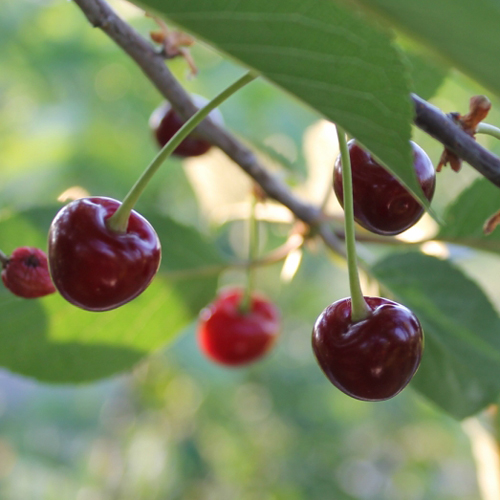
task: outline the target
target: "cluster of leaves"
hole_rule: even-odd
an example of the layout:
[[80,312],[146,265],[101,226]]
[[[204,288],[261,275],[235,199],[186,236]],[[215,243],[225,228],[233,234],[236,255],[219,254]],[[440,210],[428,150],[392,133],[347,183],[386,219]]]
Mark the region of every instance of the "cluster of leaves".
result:
[[[409,142],[413,112],[409,96],[413,90],[426,99],[432,96],[447,72],[413,52],[404,52],[396,42],[386,28],[386,21],[411,36],[415,34],[443,58],[495,92],[499,93],[493,46],[500,13],[488,0],[480,0],[472,6],[464,0],[427,0],[416,5],[409,0],[361,0],[355,5],[341,1],[251,0],[233,3],[225,0],[142,0],[141,5],[166,17],[229,56],[260,73],[267,80],[296,97],[328,119],[344,126],[420,197],[412,170]],[[104,377],[127,369],[180,333],[215,294],[218,276],[229,263],[214,243],[209,241],[193,226],[188,226],[163,214],[152,201],[143,213],[152,222],[165,245],[160,276],[141,297],[121,309],[96,315],[75,309],[56,296],[34,302],[20,301],[3,292],[0,301],[3,327],[0,339],[0,364],[16,372],[52,382],[80,382]],[[387,292],[416,312],[426,332],[426,348],[422,365],[413,386],[457,419],[471,415],[498,399],[500,392],[500,318],[485,292],[449,259],[440,259],[414,251],[397,252],[376,262],[369,270]],[[480,230],[485,219],[497,210],[497,189],[481,179],[469,187],[448,207],[436,240],[494,254],[500,251],[500,237],[495,233],[485,238]],[[45,247],[46,231],[58,207],[36,208],[4,214],[0,222],[0,242],[6,252],[21,243]],[[58,187],[63,188],[68,177],[92,190],[118,180],[123,193],[149,156],[144,157],[134,173],[120,171],[114,159],[107,170],[92,166],[93,177],[83,175],[81,168],[93,159],[83,148],[71,159],[76,171],[58,175]],[[97,130],[87,143],[107,150],[108,157],[119,153],[100,141]],[[365,18],[367,11],[379,14],[380,25],[374,25]],[[336,297],[328,297],[317,305],[317,313]],[[132,106],[130,112],[133,117],[140,115]],[[79,84],[86,79],[77,72]]]

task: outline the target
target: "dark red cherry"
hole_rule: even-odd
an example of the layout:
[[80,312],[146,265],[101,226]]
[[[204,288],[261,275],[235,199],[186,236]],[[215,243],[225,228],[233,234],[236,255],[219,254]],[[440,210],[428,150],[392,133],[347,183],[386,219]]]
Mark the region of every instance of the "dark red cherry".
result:
[[14,250],[8,259],[3,265],[3,269],[1,274],[2,280],[6,288],[16,295],[23,298],[37,298],[54,293],[56,290],[51,280],[48,267],[47,256],[42,250],[34,247],[21,247]]
[[[348,144],[352,170],[354,209],[354,217],[357,223],[372,232],[382,235],[396,235],[406,230],[416,223],[424,213],[424,209],[401,184],[398,180],[383,167],[366,151],[352,139]],[[423,149],[415,143],[411,142],[414,160],[414,166],[418,181],[426,198],[430,201],[433,197],[435,186],[435,171],[431,161]],[[334,169],[334,190],[339,201],[343,207],[342,162],[339,154]]]
[[50,270],[54,284],[63,297],[76,306],[92,311],[104,311],[116,308],[135,298],[147,288],[156,273],[160,263],[161,253],[160,243],[156,233],[150,223],[134,210],[130,215],[126,232],[120,233],[107,229],[106,220],[120,207],[120,202],[106,197],[91,197],[73,201],[60,210],[52,222],[49,232],[48,258]]
[[246,364],[257,360],[267,353],[273,345],[279,333],[280,325],[280,316],[277,308],[268,300],[256,294],[252,294],[250,307],[248,312],[241,312],[240,306],[244,292],[240,289],[229,289],[222,292],[213,303],[202,310],[200,314],[198,329],[198,341],[201,349],[210,359],[224,365],[235,366]]
[[372,313],[365,319],[353,324],[351,317],[351,298],[345,298],[331,304],[321,313],[314,326],[312,338],[313,350],[320,366],[330,381],[344,393],[354,398],[366,401],[382,401],[397,395],[411,380],[419,366],[424,343],[421,325],[415,315],[407,308],[393,301],[379,297],[364,297]]
[[[153,112],[150,118],[149,124],[154,134],[159,146],[162,148],[174,135],[181,127],[184,123],[184,121],[171,106],[168,102],[165,102]],[[183,157],[200,156],[207,152],[211,147],[211,143],[200,136],[194,131],[186,137],[174,151],[172,154]],[[219,125],[223,123],[222,116],[218,110],[213,110],[209,115],[212,120]],[[192,98],[195,105],[200,108],[206,105],[208,101],[200,96],[193,95]]]

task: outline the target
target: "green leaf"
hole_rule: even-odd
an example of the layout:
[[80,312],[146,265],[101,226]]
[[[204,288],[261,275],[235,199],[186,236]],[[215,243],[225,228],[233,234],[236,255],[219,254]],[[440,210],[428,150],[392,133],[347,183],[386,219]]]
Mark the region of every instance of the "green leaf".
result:
[[406,68],[388,35],[371,27],[368,23],[330,1],[304,0],[247,0],[240,2],[222,0],[140,0],[145,8],[161,12],[171,20],[247,66],[259,72],[268,80],[300,99],[332,121],[341,125],[377,157],[428,205],[415,178],[409,142],[413,109],[409,97],[409,85]]
[[[4,289],[0,289],[0,314],[2,318],[2,329],[0,333],[0,365],[21,374],[52,382],[82,382],[109,376],[129,369],[146,355],[162,347],[171,340],[196,316],[198,312],[215,294],[218,276],[224,264],[216,249],[195,230],[160,215],[146,215],[157,231],[163,246],[163,257],[160,272],[148,289],[136,299],[118,309],[101,313],[87,312],[71,305],[57,294],[36,300],[28,300],[17,298]],[[19,245],[34,245],[45,248],[47,231],[57,208],[32,210],[0,220],[0,242],[7,253]]]
[[434,50],[458,68],[500,96],[500,68],[498,64],[498,53],[500,46],[500,33],[498,29],[500,22],[500,2],[488,0],[412,0],[357,0],[357,3],[362,5],[386,18],[392,24]]
[[492,402],[495,402],[498,391],[496,387],[486,383],[476,376],[461,359],[453,355],[446,346],[441,343],[431,335],[427,335],[425,341],[425,350],[424,359],[418,372],[412,382],[412,386],[439,406],[456,418],[461,419],[476,413]]
[[408,60],[410,68],[410,74],[412,85],[412,91],[422,98],[427,100],[434,96],[446,77],[448,72],[445,66],[441,65],[429,58],[412,51],[405,51],[405,55]]
[[449,262],[418,253],[392,255],[373,266],[373,274],[400,302],[412,310],[420,320],[426,337],[426,343],[421,366],[412,383],[415,388],[443,409],[457,418],[464,418],[477,412],[495,400],[500,391],[500,318],[479,286]]
[[500,253],[500,228],[495,229],[491,234],[486,236],[483,231],[483,226],[487,219],[500,209],[499,189],[486,179],[482,178],[477,180],[467,188],[451,203],[446,212],[443,225],[436,238],[449,242],[492,252]]

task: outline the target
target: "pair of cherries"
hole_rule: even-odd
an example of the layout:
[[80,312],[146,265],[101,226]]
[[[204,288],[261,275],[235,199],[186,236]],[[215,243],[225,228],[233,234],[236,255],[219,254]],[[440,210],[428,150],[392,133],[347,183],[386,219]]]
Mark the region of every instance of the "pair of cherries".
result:
[[[94,197],[73,201],[59,212],[52,223],[49,232],[49,243],[48,254],[52,278],[57,289],[68,301],[77,306],[92,311],[106,311],[120,306],[135,298],[147,288],[159,268],[161,257],[161,245],[155,230],[147,220],[132,209],[126,229],[121,232],[110,229],[107,222],[120,206],[120,202],[105,197]],[[183,122],[170,105],[166,104],[157,109],[152,116],[150,122],[160,147],[164,146],[182,126]],[[173,153],[181,156],[204,154],[211,146],[207,141],[193,133],[184,140]]]
[[[63,297],[76,306],[91,311],[106,311],[121,306],[136,297],[145,290],[158,270],[161,257],[161,247],[157,234],[147,220],[133,210],[130,214],[126,231],[118,232],[109,228],[107,222],[120,206],[120,202],[105,197],[94,197],[75,200],[59,211],[52,223],[49,232],[48,258],[42,250],[28,247],[17,248],[8,259],[4,259],[2,277],[4,284],[12,293],[25,298],[35,298],[54,293],[56,288]],[[270,350],[278,335],[280,319],[278,310],[271,302],[257,294],[252,294],[246,311],[240,310],[244,292],[239,289],[230,289],[222,292],[217,299],[200,313],[198,337],[201,348],[209,358],[224,365],[237,366],[257,360]],[[160,147],[164,146],[184,123],[169,105],[163,105],[152,114],[150,123]],[[206,152],[212,145],[194,133],[186,138],[173,153],[179,156],[197,156]],[[215,113],[211,118],[220,123],[220,117]]]
[[2,259],[2,282],[11,292],[23,298],[39,298],[57,291],[72,304],[90,311],[105,311],[121,306],[136,297],[145,290],[158,270],[161,254],[158,236],[147,220],[134,211],[130,215],[127,229],[123,233],[110,230],[105,222],[120,207],[120,202],[103,197],[77,199],[61,209],[52,222],[49,232],[48,257],[41,249],[30,247],[18,247],[10,257]]
[[[160,263],[161,249],[157,234],[147,220],[134,211],[130,215],[126,231],[119,233],[107,228],[107,221],[121,205],[118,201],[102,197],[94,197],[77,200],[69,204],[60,211],[52,223],[49,233],[49,249],[50,275],[46,255],[42,250],[29,247],[17,248],[8,259],[4,259],[2,277],[5,286],[14,294],[24,298],[35,298],[54,293],[55,288],[72,304],[90,311],[106,311],[120,306],[133,299],[145,290],[157,272]],[[154,112],[150,122],[160,146],[164,146],[184,123],[169,105],[164,104]],[[192,156],[204,154],[212,145],[194,133],[187,137],[173,153],[180,156]],[[213,119],[220,120],[216,113]],[[200,107],[205,102],[198,101]]]
[[[47,256],[42,250],[32,247],[22,247],[15,249],[10,257],[3,256],[2,282],[14,294],[23,298],[37,298],[54,293],[57,289],[72,304],[90,311],[106,311],[120,306],[136,297],[149,285],[159,266],[161,253],[159,239],[149,222],[134,211],[130,214],[127,230],[120,234],[110,230],[105,223],[121,205],[118,201],[101,197],[93,197],[74,201],[62,209],[51,224],[49,235],[50,274]],[[163,105],[152,114],[151,123],[160,146],[165,145],[184,123],[169,105]],[[173,153],[182,156],[200,155],[209,150],[211,144],[194,134],[184,140]]]
[[[394,397],[408,384],[416,372],[420,363],[423,349],[423,333],[420,323],[412,311],[398,303],[379,297],[364,297],[369,313],[360,322],[351,319],[351,298],[342,299],[328,306],[318,318],[314,326],[312,340],[313,350],[320,366],[330,381],[343,392],[357,399],[368,401],[381,401]],[[352,173],[354,219],[366,229],[379,235],[396,235],[416,224],[425,210],[403,186],[368,153],[352,139],[348,144]],[[412,142],[415,173],[425,196],[430,201],[433,195],[435,186],[435,171],[429,157],[419,146]],[[334,190],[341,205],[343,206],[342,161],[339,156],[334,169]]]
[[[351,316],[351,298],[343,299],[328,306],[319,317],[314,325],[312,341],[314,352],[321,368],[332,383],[345,393],[357,399],[368,401],[381,401],[394,397],[409,383],[420,365],[423,347],[423,330],[417,318],[408,308],[393,301],[379,297],[364,297],[369,313],[363,320],[353,322]],[[201,347],[210,358],[222,364],[237,365],[258,359],[273,345],[279,326],[278,314],[274,306],[265,299],[254,299],[248,313],[242,313],[239,309],[242,295],[241,291],[231,290],[220,295],[217,300],[201,312],[198,334]],[[354,215],[356,221],[368,230],[381,235],[398,235],[416,223],[424,213],[424,209],[404,187],[367,152],[353,140],[348,145],[353,181]],[[412,142],[415,173],[425,196],[430,202],[435,189],[435,171],[429,157],[419,146]],[[334,169],[334,189],[339,201],[343,206],[342,165],[339,156]]]
[[[409,382],[419,367],[423,346],[423,333],[419,321],[409,309],[395,302],[379,297],[365,297],[370,314],[363,321],[353,322],[351,318],[351,299],[340,300],[327,307],[316,321],[313,331],[313,349],[320,366],[332,383],[345,393],[355,398],[368,401],[380,401],[396,396]],[[201,312],[198,330],[198,337],[201,348],[211,359],[226,365],[241,365],[258,359],[268,351],[273,344],[279,328],[278,312],[272,303],[263,298],[253,297],[248,311],[241,312],[242,291],[230,290],[223,293],[209,306]],[[404,187],[366,151],[353,140],[348,145],[353,181],[354,216],[356,221],[367,230],[382,235],[396,235],[413,226],[424,213],[424,209]],[[153,114],[150,123],[160,146],[164,145],[184,123],[167,104]],[[435,186],[435,170],[427,154],[416,144],[411,142],[416,176],[426,198],[431,201]],[[180,145],[174,153],[180,156],[197,156],[209,150],[210,144],[194,134]],[[343,206],[342,164],[340,155],[334,167],[334,189],[339,201]]]

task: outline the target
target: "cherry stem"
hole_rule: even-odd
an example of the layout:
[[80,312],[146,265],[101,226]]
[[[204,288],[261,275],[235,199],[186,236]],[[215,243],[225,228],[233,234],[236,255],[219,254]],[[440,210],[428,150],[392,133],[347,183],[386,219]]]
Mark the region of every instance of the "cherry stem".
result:
[[244,294],[240,303],[240,313],[245,314],[251,310],[251,295],[254,288],[254,273],[253,264],[257,256],[258,250],[258,236],[258,223],[256,217],[257,196],[252,196],[250,215],[248,221],[249,249],[248,255],[247,278]]
[[350,156],[346,140],[345,133],[342,127],[336,125],[338,139],[341,156],[344,206],[344,216],[345,240],[351,298],[351,321],[356,322],[361,321],[369,316],[370,310],[364,298],[361,288],[358,271],[356,250],[353,199],[352,173],[351,168]]
[[250,72],[248,72],[210,101],[207,105],[200,109],[188,120],[184,124],[160,151],[143,173],[126,196],[118,209],[107,221],[107,227],[112,231],[120,233],[126,232],[130,214],[136,203],[153,176],[165,160],[201,121],[208,116],[209,113],[242,87],[254,80],[258,76]]
[[8,263],[10,259],[9,258],[4,252],[0,250],[0,263],[2,267],[5,267]]
[[498,139],[500,139],[500,128],[494,126],[483,122],[480,122],[476,128],[475,133],[477,133],[489,135],[494,137]]

